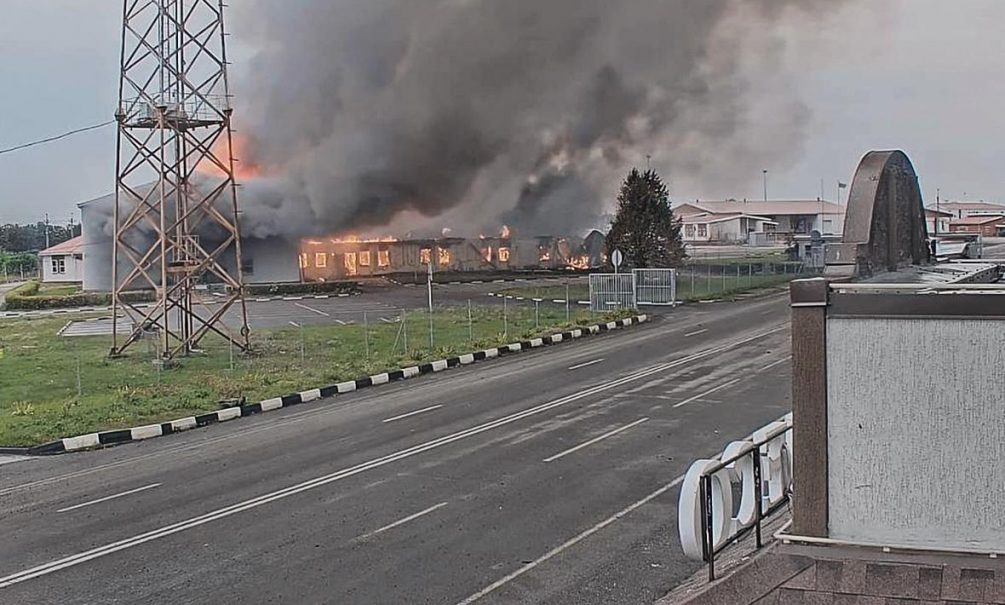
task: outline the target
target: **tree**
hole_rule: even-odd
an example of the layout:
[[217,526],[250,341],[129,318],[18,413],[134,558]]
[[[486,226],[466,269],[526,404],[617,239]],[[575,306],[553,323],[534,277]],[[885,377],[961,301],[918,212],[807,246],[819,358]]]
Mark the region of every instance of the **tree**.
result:
[[622,184],[618,199],[618,209],[606,238],[607,249],[609,254],[618,249],[622,251],[627,265],[632,268],[673,267],[680,265],[687,256],[681,234],[682,220],[674,217],[667,187],[654,170],[648,170],[643,173],[634,168]]

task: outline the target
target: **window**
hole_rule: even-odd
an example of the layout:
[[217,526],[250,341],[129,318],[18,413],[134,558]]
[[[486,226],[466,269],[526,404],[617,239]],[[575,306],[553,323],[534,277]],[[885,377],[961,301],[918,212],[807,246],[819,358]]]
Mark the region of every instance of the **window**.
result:
[[420,250],[420,263],[426,265],[431,264],[431,248],[424,248]]
[[510,249],[506,247],[500,247],[498,253],[498,258],[500,262],[504,263],[508,263],[510,260]]
[[344,255],[344,266],[347,276],[353,276],[357,275],[357,254],[351,252]]
[[307,253],[301,253],[299,256],[299,266],[302,270],[309,267],[309,257]]
[[359,265],[362,266],[369,267],[371,264],[371,253],[369,250],[359,251]]
[[318,252],[320,253],[315,253],[315,266],[319,268],[326,268],[327,264],[327,254],[322,252]]
[[697,224],[697,236],[701,238],[707,237],[708,233],[707,224]]
[[51,259],[51,270],[53,274],[63,274],[66,272],[65,261],[65,257],[61,256],[52,256]]
[[451,262],[451,254],[450,250],[443,248],[438,248],[438,262],[440,266],[449,266]]
[[378,250],[377,257],[378,267],[388,267],[390,264],[389,254],[389,250],[384,249],[382,250]]
[[685,227],[685,238],[695,238],[695,225],[691,224],[687,224]]

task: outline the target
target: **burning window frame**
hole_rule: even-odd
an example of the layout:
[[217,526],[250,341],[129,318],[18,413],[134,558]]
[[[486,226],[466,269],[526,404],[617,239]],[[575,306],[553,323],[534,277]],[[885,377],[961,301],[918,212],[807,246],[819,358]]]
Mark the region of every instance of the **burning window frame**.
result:
[[432,248],[420,248],[419,253],[419,258],[420,264],[425,265],[430,265],[432,261]]
[[372,256],[370,250],[359,250],[357,259],[359,267],[371,267]]
[[327,268],[327,252],[315,252],[315,267],[320,268]]

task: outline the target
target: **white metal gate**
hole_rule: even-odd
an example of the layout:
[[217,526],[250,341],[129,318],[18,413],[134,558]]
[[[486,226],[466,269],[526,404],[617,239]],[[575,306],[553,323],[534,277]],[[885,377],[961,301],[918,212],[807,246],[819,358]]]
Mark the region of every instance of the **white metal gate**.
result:
[[636,302],[640,305],[673,305],[676,301],[676,281],[677,273],[675,269],[646,268],[633,270],[636,292]]
[[591,311],[603,312],[621,309],[632,309],[636,307],[635,273],[599,273],[601,274],[589,274],[590,296]]

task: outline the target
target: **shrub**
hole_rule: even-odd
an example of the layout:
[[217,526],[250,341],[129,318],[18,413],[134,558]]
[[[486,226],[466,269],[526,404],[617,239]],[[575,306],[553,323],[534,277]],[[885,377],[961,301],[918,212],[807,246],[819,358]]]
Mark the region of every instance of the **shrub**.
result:
[[[31,281],[7,294],[4,307],[8,310],[38,310],[92,306],[106,306],[111,305],[111,293],[105,292],[81,292],[65,295],[38,295],[40,285],[39,281]],[[147,302],[155,300],[156,294],[152,291],[133,291],[122,293],[121,298],[124,302]]]

